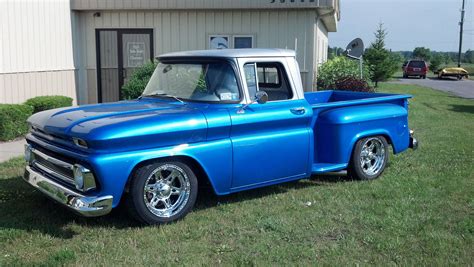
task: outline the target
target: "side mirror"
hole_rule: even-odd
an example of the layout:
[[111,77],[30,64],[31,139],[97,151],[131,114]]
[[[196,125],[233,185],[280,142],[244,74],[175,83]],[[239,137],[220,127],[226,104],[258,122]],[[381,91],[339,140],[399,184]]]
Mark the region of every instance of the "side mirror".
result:
[[258,91],[257,93],[256,91],[255,97],[255,101],[259,104],[265,104],[268,100],[268,94],[266,92],[262,91]]
[[266,92],[262,91],[257,91],[259,92],[256,92],[254,100],[250,103],[243,105],[237,112],[238,114],[242,114],[245,113],[245,109],[251,104],[257,102],[255,103],[261,104],[265,104],[268,100],[268,95]]

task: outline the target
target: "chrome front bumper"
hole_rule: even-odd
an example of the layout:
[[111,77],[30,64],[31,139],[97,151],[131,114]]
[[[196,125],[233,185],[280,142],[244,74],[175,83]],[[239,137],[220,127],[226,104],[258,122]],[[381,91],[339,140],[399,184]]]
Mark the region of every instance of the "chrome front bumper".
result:
[[83,216],[90,217],[101,216],[109,213],[112,209],[113,196],[91,197],[85,196],[75,192],[47,178],[40,173],[33,170],[30,166],[26,166],[25,172],[23,177],[25,181],[46,195]]

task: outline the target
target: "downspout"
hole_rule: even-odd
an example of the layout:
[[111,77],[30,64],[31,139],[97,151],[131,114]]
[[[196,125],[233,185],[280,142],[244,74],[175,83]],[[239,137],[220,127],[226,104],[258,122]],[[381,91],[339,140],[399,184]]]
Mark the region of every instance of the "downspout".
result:
[[319,61],[318,61],[321,49],[317,49],[319,44],[319,34],[318,36],[319,28],[319,24],[321,19],[328,16],[332,16],[334,15],[336,11],[334,10],[331,11],[323,14],[319,14],[319,9],[318,11],[315,19],[316,21],[315,25],[314,38],[314,48],[312,48],[316,51],[314,52],[313,65],[313,74],[312,91],[316,91],[317,81],[317,77],[319,73]]
[[318,33],[319,31],[319,25],[320,15],[318,10],[315,20],[316,20],[314,32],[314,37],[313,39],[314,45],[313,49],[314,53],[313,60],[313,69],[312,71],[313,75],[312,86],[311,91],[317,91],[317,78],[319,71],[318,61],[319,55],[319,50],[317,49],[318,45],[319,37]]

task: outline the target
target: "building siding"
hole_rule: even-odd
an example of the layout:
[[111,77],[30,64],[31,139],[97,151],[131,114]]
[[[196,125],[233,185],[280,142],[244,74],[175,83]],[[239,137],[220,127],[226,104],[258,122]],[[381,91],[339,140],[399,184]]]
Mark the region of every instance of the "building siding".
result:
[[178,51],[208,49],[208,39],[211,34],[254,35],[254,46],[258,48],[284,48],[296,50],[305,88],[311,91],[313,80],[313,68],[314,26],[317,15],[317,10],[277,10],[254,11],[250,10],[228,11],[214,11],[122,11],[118,12],[108,11],[101,12],[100,16],[94,16],[94,12],[78,12],[80,17],[78,35],[82,36],[79,50],[83,53],[82,57],[86,59],[79,68],[84,69],[87,75],[86,80],[88,96],[84,96],[81,102],[97,100],[96,61],[95,29],[118,28],[148,28],[154,30],[154,50],[155,56],[165,53]]
[[71,22],[69,1],[61,0],[31,0],[11,1],[0,1],[0,103],[21,103],[29,98],[41,95],[48,95],[57,94],[69,96],[75,99],[76,95],[75,88],[74,69],[71,30]]
[[327,33],[328,32],[325,26],[319,18],[314,27],[314,55],[312,59],[313,61],[313,72],[312,89],[315,90],[317,89],[317,81],[319,66],[320,66],[327,61],[328,39]]
[[22,103],[28,99],[36,96],[49,95],[62,95],[74,98],[76,93],[75,90],[75,85],[74,70],[63,70],[61,71],[27,72],[19,73],[12,73],[0,74],[0,86],[1,90],[0,99],[0,103]]
[[283,1],[277,0],[273,4],[271,0],[186,0],[104,0],[71,0],[72,10],[107,10],[111,9],[115,10],[120,9],[126,10],[149,9],[207,9],[252,9],[273,8],[277,9],[300,8],[330,8],[332,9],[338,6],[338,0],[317,0],[293,1],[289,0]]
[[[95,29],[120,28],[139,28],[154,29],[154,55],[185,50],[208,49],[209,36],[215,34],[244,35],[252,35],[254,48],[284,48],[296,50],[304,87],[308,91],[315,88],[317,68],[327,57],[327,32],[335,30],[336,21],[331,25],[334,16],[339,17],[339,0],[287,1],[252,0],[73,0],[0,0],[0,103],[20,103],[34,96],[58,94],[72,97],[75,103],[83,104],[97,102],[96,38]],[[316,22],[319,13],[322,18]]]
[[328,33],[323,23],[318,23],[317,26],[317,36],[318,42],[316,45],[318,52],[316,56],[317,60],[317,66],[319,66],[327,61],[328,40]]

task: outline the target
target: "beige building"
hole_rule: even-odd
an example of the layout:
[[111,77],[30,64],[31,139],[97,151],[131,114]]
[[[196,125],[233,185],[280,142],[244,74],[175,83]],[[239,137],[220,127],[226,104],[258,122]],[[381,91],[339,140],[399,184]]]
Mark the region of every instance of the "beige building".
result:
[[120,99],[120,87],[126,82],[133,70],[162,53],[187,50],[238,48],[284,48],[296,50],[304,87],[309,91],[315,88],[318,66],[327,60],[328,32],[336,31],[339,18],[339,0],[134,0],[0,0],[0,103],[20,103],[29,98],[40,95],[66,95],[72,97],[79,104],[115,101]]

